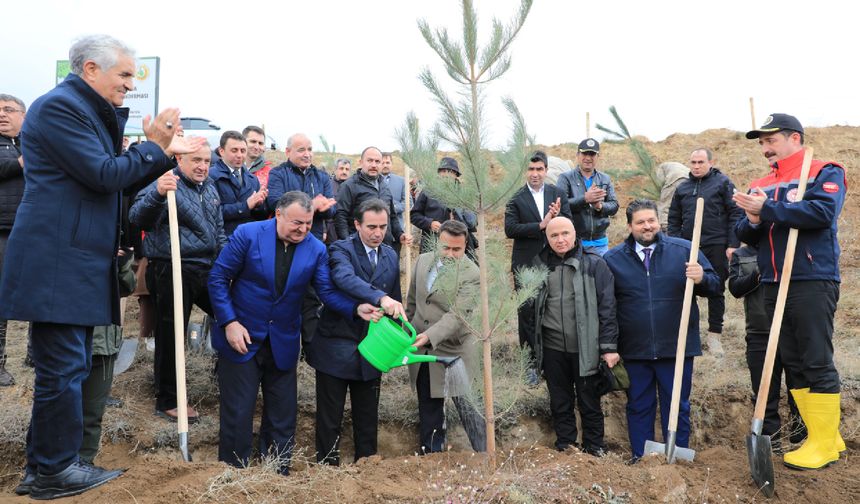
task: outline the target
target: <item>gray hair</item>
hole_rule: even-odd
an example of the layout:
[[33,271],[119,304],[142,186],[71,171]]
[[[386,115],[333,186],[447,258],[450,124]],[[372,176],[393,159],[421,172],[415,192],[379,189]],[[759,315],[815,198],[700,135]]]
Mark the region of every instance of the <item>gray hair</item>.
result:
[[14,102],[20,106],[23,112],[26,112],[26,106],[22,100],[12,95],[6,94],[0,94],[0,101],[7,101]]
[[74,42],[69,51],[69,59],[71,68],[71,72],[77,75],[82,75],[84,63],[89,60],[94,61],[100,69],[106,70],[116,65],[119,55],[123,54],[133,58],[136,52],[124,43],[108,35],[89,35],[78,39]]
[[298,203],[303,210],[310,212],[313,210],[312,201],[308,195],[301,191],[287,191],[279,199],[277,203],[277,209],[279,209],[283,212],[290,206],[295,203]]
[[342,158],[337,158],[334,164],[335,168],[340,165],[342,164],[346,164],[350,166],[351,168],[351,162],[348,158],[340,157]]
[[302,137],[310,139],[305,134],[301,133],[295,133],[288,138],[287,141],[286,147],[291,148],[293,144],[298,138]]

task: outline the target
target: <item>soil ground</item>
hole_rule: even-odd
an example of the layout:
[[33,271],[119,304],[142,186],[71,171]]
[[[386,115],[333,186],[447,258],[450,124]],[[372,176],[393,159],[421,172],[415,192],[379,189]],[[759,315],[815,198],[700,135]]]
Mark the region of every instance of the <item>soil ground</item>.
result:
[[[744,356],[742,304],[728,297],[724,339],[727,355],[720,361],[707,354],[696,360],[692,416],[695,462],[669,465],[658,455],[629,466],[623,395],[613,394],[603,399],[609,455],[599,459],[574,450],[555,452],[545,388],[525,389],[514,380],[498,381],[499,390],[516,388],[520,399],[499,427],[497,466],[492,468],[484,455],[472,453],[461,427],[451,418],[447,453],[417,457],[416,403],[401,368],[384,378],[381,394],[379,456],[337,468],[313,465],[313,373],[300,363],[298,449],[289,478],[276,476],[265,463],[237,471],[217,462],[218,410],[217,387],[212,379],[212,359],[203,355],[188,356],[189,399],[202,412],[201,422],[190,427],[190,442],[194,463],[184,463],[176,450],[175,425],[153,416],[152,357],[141,344],[133,367],[115,379],[113,394],[125,404],[106,413],[103,448],[96,462],[107,467],[129,469],[119,480],[65,502],[84,503],[239,502],[637,502],[748,502],[767,501],[751,482],[744,441],[752,414],[751,394]],[[858,208],[850,193],[840,220],[843,283],[834,339],[837,365],[843,378],[841,431],[849,448],[837,464],[821,471],[799,472],[784,468],[775,454],[776,502],[853,502],[860,493],[860,466],[852,463],[860,451],[857,434],[860,427],[860,286],[860,248],[857,241]],[[32,394],[32,371],[23,365],[27,324],[10,322],[8,365],[19,383],[0,392],[0,502],[26,502],[12,494],[24,461],[24,441]],[[712,130],[696,135],[674,135],[662,142],[645,144],[658,161],[684,160],[691,149],[705,144],[715,149],[718,164],[741,188],[767,169],[755,145],[736,131]],[[836,127],[809,130],[808,138],[818,157],[838,160],[847,166],[850,185],[860,156],[860,128]],[[624,145],[605,143],[602,149],[602,166],[620,168],[633,166],[633,158]],[[632,199],[630,190],[643,181],[619,179],[617,189],[623,206]],[[574,157],[575,144],[547,147],[549,153],[566,159]],[[126,335],[137,335],[137,305],[130,302]],[[612,243],[626,234],[622,210],[612,223]],[[351,460],[351,426],[344,425],[343,460]],[[499,367],[505,365],[505,344],[499,344]]]

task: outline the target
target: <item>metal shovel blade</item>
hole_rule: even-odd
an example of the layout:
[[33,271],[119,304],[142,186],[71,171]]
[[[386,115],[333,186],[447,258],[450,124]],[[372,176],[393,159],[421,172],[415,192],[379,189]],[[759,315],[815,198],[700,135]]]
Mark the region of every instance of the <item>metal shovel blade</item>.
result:
[[126,371],[130,367],[134,360],[138,344],[138,338],[128,338],[122,340],[122,344],[114,366],[113,376],[116,376]]
[[766,497],[771,498],[774,494],[775,487],[774,482],[774,472],[772,458],[772,447],[770,435],[766,435],[751,433],[746,438],[746,442],[750,468],[752,477],[756,485]]
[[187,462],[192,462],[192,457],[189,451],[188,446],[188,432],[179,432],[179,441],[180,451],[184,461]]
[[670,464],[674,463],[675,459],[679,459],[692,462],[695,456],[695,450],[688,448],[676,446],[675,440],[676,436],[675,432],[669,431],[669,439],[667,443],[660,443],[651,440],[647,440],[644,449],[644,455],[655,454],[664,454]]

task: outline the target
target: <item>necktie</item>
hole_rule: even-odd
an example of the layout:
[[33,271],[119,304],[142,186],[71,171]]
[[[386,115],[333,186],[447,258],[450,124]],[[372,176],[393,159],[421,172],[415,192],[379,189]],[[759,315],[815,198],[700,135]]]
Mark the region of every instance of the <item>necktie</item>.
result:
[[237,169],[232,171],[233,175],[236,179],[240,187],[241,185],[242,187],[242,182],[241,169]]
[[375,249],[371,249],[369,252],[369,258],[372,270],[373,271],[375,271],[376,267],[377,259],[377,253]]
[[652,252],[652,248],[644,248],[642,251],[644,255],[644,259],[643,261],[646,272],[650,272],[650,256]]

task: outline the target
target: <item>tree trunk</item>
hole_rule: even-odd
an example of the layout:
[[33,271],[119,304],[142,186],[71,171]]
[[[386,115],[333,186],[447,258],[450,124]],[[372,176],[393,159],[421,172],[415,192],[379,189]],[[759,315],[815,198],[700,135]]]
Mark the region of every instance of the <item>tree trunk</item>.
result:
[[495,447],[495,423],[492,370],[489,302],[487,270],[485,212],[479,211],[477,216],[478,220],[478,236],[479,246],[477,250],[479,263],[481,322],[481,336],[483,348],[483,370],[486,426],[486,438],[488,459],[492,468],[496,468]]

